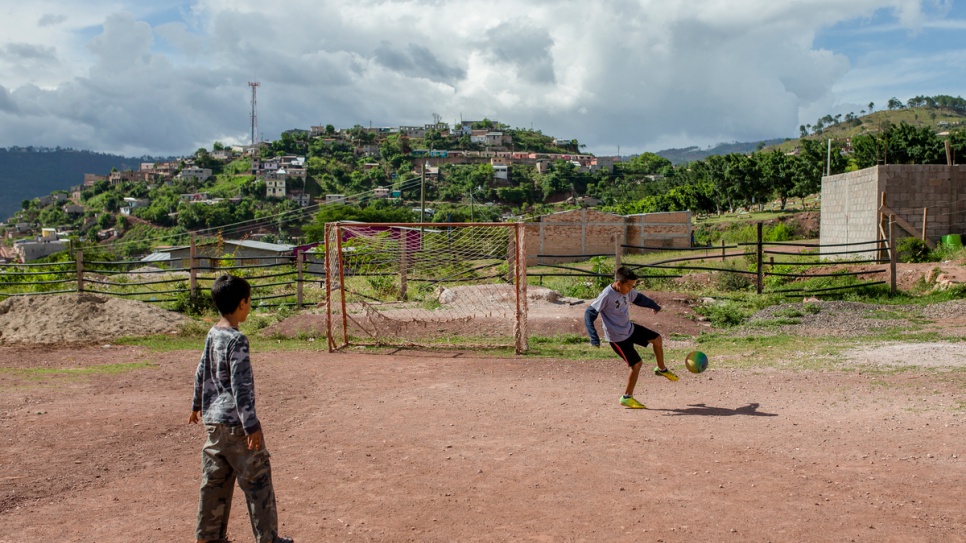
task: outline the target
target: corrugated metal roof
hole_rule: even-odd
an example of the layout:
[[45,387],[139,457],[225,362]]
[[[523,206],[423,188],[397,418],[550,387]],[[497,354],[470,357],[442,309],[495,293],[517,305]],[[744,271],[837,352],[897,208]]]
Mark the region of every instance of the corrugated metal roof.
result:
[[144,262],[166,262],[171,260],[171,254],[168,252],[155,252],[146,256],[139,261]]
[[[286,244],[275,244],[271,243],[247,240],[223,240],[223,244],[281,253],[290,252],[296,247],[294,245]],[[172,251],[187,249],[191,246],[180,246],[165,248],[159,248],[155,250],[158,252],[168,253]],[[199,244],[198,247],[203,247],[213,245],[211,242],[206,244]]]
[[288,244],[277,244],[264,242],[245,240],[224,240],[225,245],[233,245],[262,250],[280,252],[291,252],[295,246]]

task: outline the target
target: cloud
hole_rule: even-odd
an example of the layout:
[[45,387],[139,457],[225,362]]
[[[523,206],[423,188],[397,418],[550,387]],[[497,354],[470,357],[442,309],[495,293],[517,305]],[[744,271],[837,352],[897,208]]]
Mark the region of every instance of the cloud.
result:
[[15,113],[16,111],[16,107],[12,99],[8,90],[1,85],[0,86],[0,112]]
[[415,43],[410,43],[405,47],[398,47],[384,39],[374,51],[374,58],[377,63],[387,68],[411,77],[428,79],[439,82],[453,83],[465,77],[465,71],[457,66],[446,66],[437,58],[429,48]]
[[10,59],[33,61],[47,61],[56,59],[55,50],[51,47],[40,45],[21,43],[9,43],[0,52],[5,58]]
[[487,30],[484,45],[497,62],[515,70],[518,77],[533,83],[552,85],[556,82],[554,70],[554,61],[551,50],[554,42],[547,28],[542,28],[526,19],[503,22]]
[[122,13],[109,16],[104,24],[102,33],[94,38],[89,44],[89,48],[98,58],[98,64],[110,70],[139,62],[150,53],[153,37],[152,29],[147,23],[135,20],[134,15],[127,13]]
[[[863,57],[861,67],[837,48],[815,46],[816,33],[828,28],[849,28],[865,21],[911,29],[958,26],[941,17],[953,4],[928,0],[803,0],[798,2],[694,0],[685,5],[654,0],[615,0],[594,4],[540,0],[493,0],[484,6],[429,0],[292,0],[270,9],[257,0],[194,0],[175,11],[132,0],[94,0],[83,11],[65,0],[52,0],[41,9],[25,2],[18,20],[37,21],[35,26],[0,21],[0,112],[0,145],[59,145],[129,153],[169,154],[190,152],[213,141],[248,141],[249,81],[258,80],[259,132],[270,140],[286,129],[327,122],[339,126],[420,124],[430,122],[435,111],[447,121],[487,117],[515,126],[533,126],[553,135],[578,139],[596,153],[629,152],[677,146],[796,135],[798,125],[841,104],[888,100],[876,94],[891,83],[876,68],[897,65],[909,81],[927,81],[940,60],[932,60],[922,71],[881,58]],[[865,40],[895,39],[894,32],[863,35]],[[949,50],[945,58],[960,58]]]
[[54,26],[64,22],[68,19],[64,14],[44,14],[38,21],[37,25],[41,27]]

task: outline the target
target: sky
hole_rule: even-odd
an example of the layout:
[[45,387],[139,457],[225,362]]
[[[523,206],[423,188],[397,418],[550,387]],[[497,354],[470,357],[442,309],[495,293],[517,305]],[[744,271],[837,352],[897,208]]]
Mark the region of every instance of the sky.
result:
[[600,155],[630,154],[671,148],[799,136],[799,127],[824,116],[884,108],[889,98],[963,94],[966,80],[966,0],[529,0],[280,0],[273,2],[249,0],[30,0],[0,5],[0,146],[68,147],[133,156],[185,155],[214,143],[250,143],[251,81],[257,81],[258,140],[276,140],[283,130],[329,124],[335,127],[421,125],[434,122],[434,113],[447,123],[486,118],[585,144],[585,150]]

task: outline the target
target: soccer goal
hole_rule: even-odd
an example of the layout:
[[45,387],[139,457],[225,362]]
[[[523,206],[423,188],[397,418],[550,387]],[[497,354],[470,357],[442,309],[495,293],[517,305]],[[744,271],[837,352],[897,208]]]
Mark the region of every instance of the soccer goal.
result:
[[336,222],[327,224],[325,249],[327,334],[329,350],[333,351],[353,345],[462,348],[512,346],[518,354],[528,350],[527,334],[526,258],[523,223],[402,223],[396,224]]

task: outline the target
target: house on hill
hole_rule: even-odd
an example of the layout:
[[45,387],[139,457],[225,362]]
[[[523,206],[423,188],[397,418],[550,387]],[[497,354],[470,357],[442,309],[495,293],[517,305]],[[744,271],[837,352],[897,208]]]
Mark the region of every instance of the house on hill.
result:
[[[233,265],[253,265],[292,262],[294,245],[270,243],[246,240],[224,240],[220,243],[214,242],[196,245],[196,257],[199,267],[205,268],[211,266],[213,260],[226,257],[234,258]],[[190,245],[160,249],[140,260],[146,263],[168,263],[171,269],[189,269],[190,251]]]

